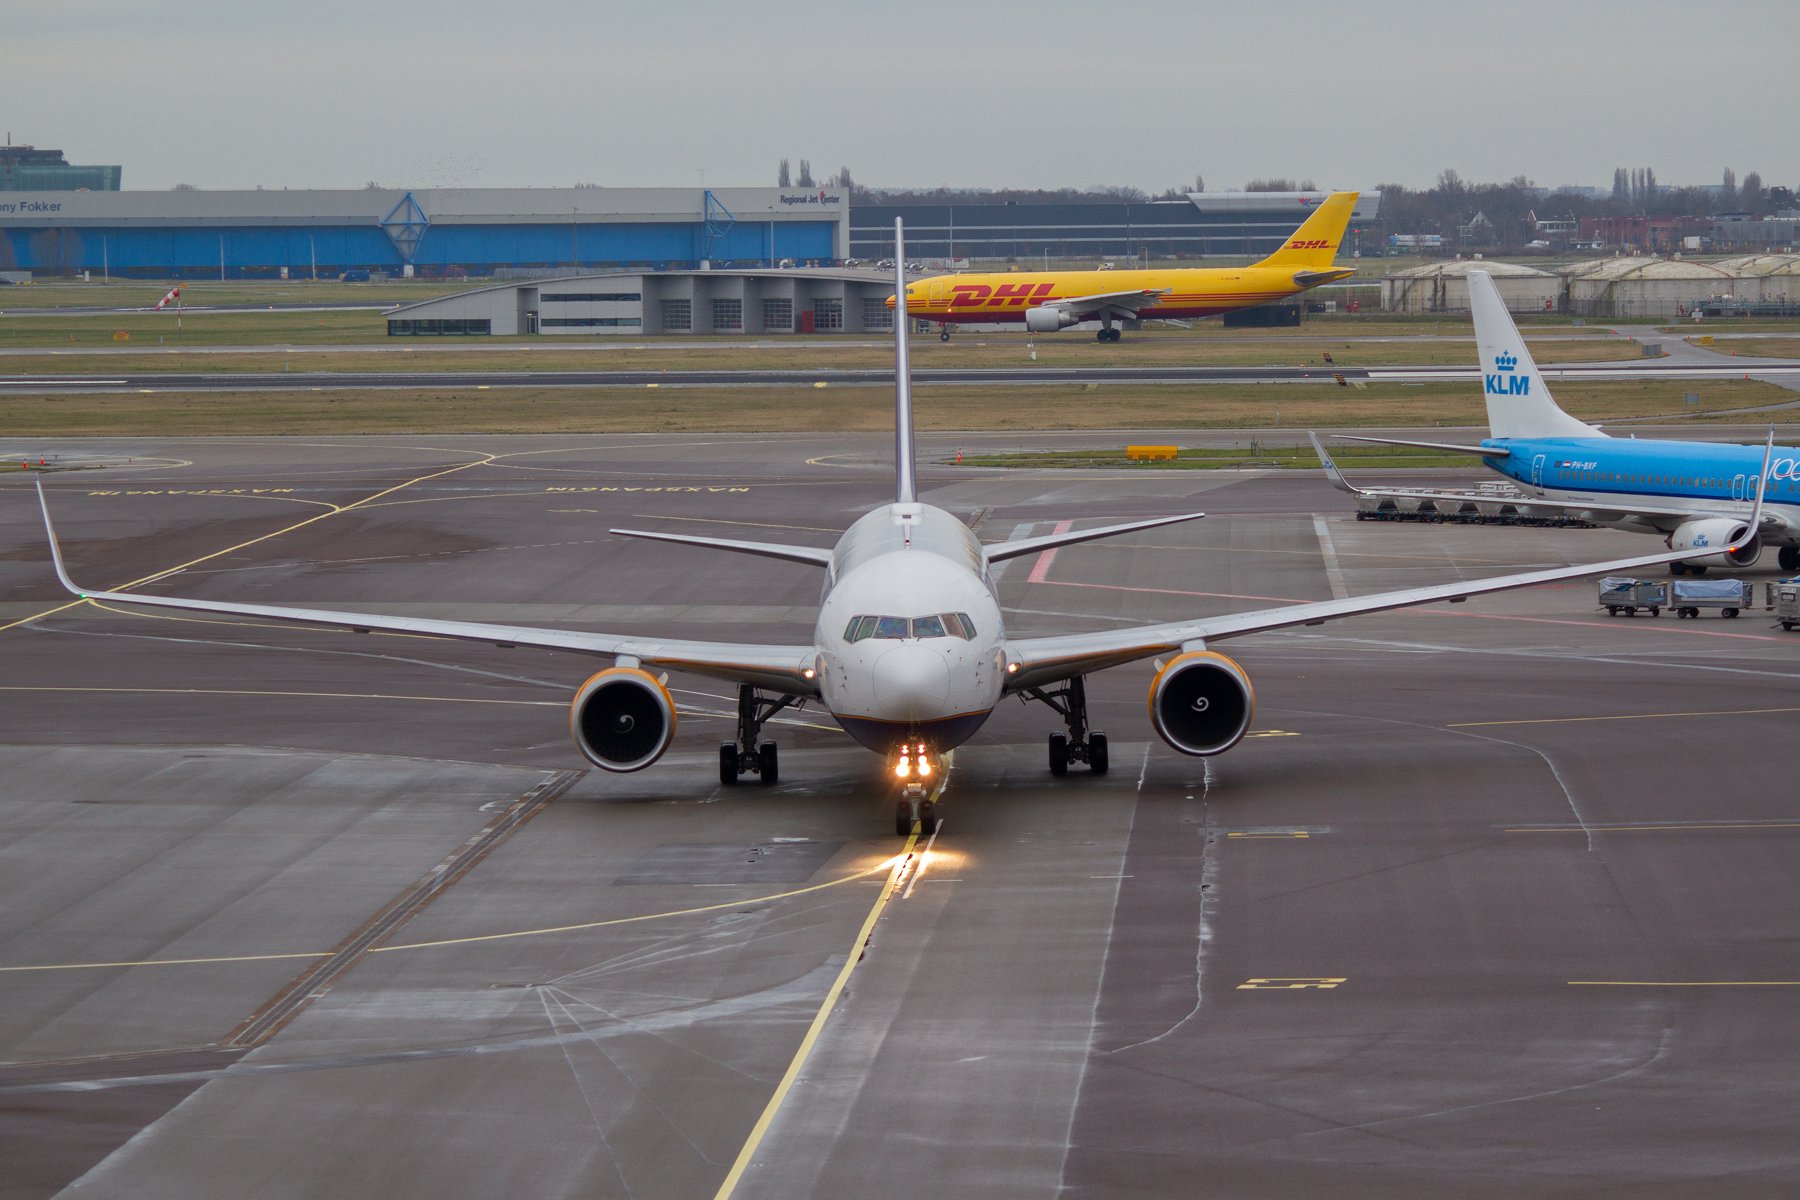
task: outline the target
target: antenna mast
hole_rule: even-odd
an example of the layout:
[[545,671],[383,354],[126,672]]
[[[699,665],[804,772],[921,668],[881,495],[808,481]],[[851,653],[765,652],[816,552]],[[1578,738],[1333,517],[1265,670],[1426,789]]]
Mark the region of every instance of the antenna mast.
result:
[[916,492],[908,333],[905,279],[905,259],[903,218],[895,217],[895,278],[896,286],[894,316],[896,348],[896,443],[897,503],[907,504],[916,503]]

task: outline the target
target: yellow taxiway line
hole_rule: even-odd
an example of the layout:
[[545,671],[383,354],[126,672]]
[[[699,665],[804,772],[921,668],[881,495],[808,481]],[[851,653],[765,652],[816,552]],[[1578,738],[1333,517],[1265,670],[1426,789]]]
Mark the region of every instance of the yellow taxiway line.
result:
[[[905,851],[901,855],[837,879],[777,894],[651,914],[537,929],[374,947],[368,953],[394,952],[562,933],[697,914],[794,897],[846,884],[886,870],[896,869],[906,861]],[[13,966],[0,966],[0,973],[71,970],[266,961],[288,959],[316,959],[328,956],[329,951],[208,957],[167,960],[116,961]]]
[[742,1147],[714,1199],[729,1200],[803,1067],[862,954],[880,916],[896,889],[919,838],[919,824],[915,821],[914,826],[890,875],[863,923],[851,947],[844,966],[833,983],[776,1089]]

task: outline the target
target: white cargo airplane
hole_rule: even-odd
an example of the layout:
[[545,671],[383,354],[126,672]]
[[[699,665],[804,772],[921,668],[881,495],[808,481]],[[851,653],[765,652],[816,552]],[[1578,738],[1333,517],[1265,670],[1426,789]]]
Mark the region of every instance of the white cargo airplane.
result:
[[[786,646],[662,639],[89,591],[69,580],[45,504],[44,515],[58,578],[69,591],[96,602],[237,615],[367,632],[378,630],[586,653],[614,660],[576,690],[569,713],[572,738],[585,758],[609,772],[648,768],[670,747],[677,719],[665,672],[682,671],[726,679],[739,685],[739,735],[720,749],[720,782],[731,785],[745,772],[775,783],[779,765],[774,742],[759,742],[764,722],[786,707],[817,701],[859,743],[885,757],[897,786],[896,829],[903,834],[937,827],[928,785],[942,769],[941,756],[970,738],[1008,694],[1041,701],[1063,716],[1067,731],[1049,736],[1049,770],[1060,777],[1074,761],[1103,774],[1109,765],[1106,736],[1089,728],[1083,677],[1094,671],[1145,658],[1159,658],[1149,694],[1150,723],[1177,752],[1201,756],[1222,753],[1243,738],[1254,716],[1254,694],[1245,670],[1210,647],[1219,640],[1286,627],[1601,574],[1622,574],[1719,550],[1677,552],[1110,631],[1030,638],[1008,637],[990,566],[999,561],[1073,543],[1195,519],[1195,513],[984,545],[950,512],[919,502],[916,490],[904,280],[896,267],[896,500],[858,518],[832,550],[626,530],[614,533],[789,560],[828,572],[812,642]],[[896,219],[896,247],[903,247],[903,229]]]

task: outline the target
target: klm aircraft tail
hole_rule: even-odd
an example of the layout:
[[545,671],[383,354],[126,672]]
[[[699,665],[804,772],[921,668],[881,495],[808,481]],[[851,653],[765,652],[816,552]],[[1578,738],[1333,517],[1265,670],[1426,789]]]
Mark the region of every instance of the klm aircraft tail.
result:
[[1311,271],[1331,269],[1358,198],[1358,192],[1335,192],[1328,196],[1279,250],[1255,265],[1260,267],[1301,269]]
[[1602,431],[1570,416],[1557,406],[1488,272],[1475,269],[1467,278],[1492,438],[1605,437]]

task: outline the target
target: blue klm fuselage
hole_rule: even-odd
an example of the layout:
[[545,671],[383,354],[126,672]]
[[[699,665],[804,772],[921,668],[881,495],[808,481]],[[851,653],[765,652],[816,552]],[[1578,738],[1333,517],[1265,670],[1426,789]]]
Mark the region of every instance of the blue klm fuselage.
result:
[[[1482,458],[1487,467],[1552,500],[1592,500],[1602,505],[1691,508],[1697,512],[1730,511],[1733,502],[1753,501],[1765,447],[1625,438],[1487,438],[1480,445],[1507,448],[1507,458]],[[1791,528],[1800,509],[1800,449],[1776,447],[1765,502],[1771,514],[1784,516]]]

